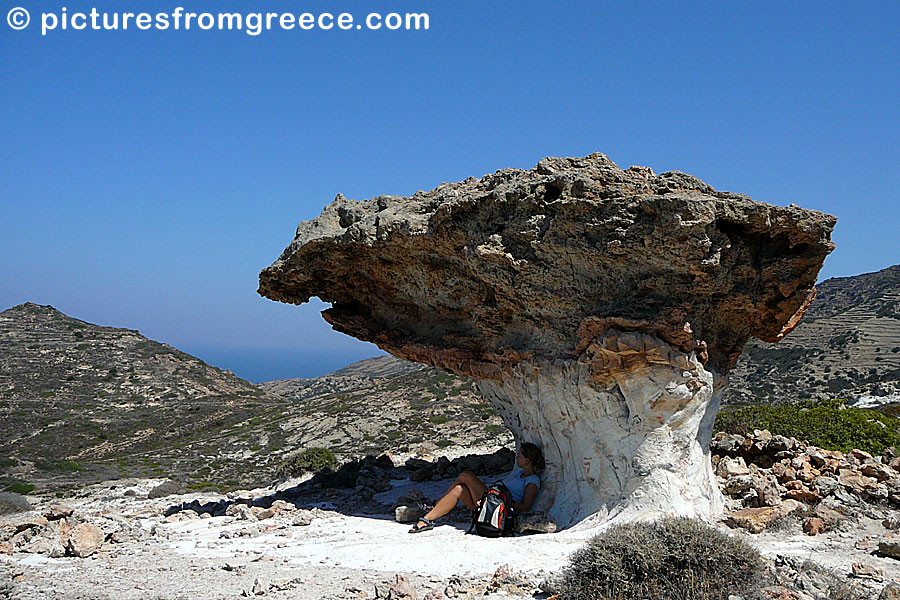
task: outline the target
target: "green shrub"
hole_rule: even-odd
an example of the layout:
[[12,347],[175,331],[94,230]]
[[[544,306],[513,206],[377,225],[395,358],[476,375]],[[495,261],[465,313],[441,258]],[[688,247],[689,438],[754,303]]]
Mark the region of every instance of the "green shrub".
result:
[[0,490],[17,494],[28,494],[35,490],[35,486],[22,480],[15,478],[5,478],[0,481]]
[[429,421],[434,424],[443,424],[449,422],[449,417],[445,415],[433,415],[429,417]]
[[36,461],[35,466],[39,469],[49,471],[63,471],[72,472],[83,471],[84,467],[78,463],[70,460],[45,460],[43,461]]
[[560,577],[560,600],[655,600],[663,598],[682,600],[726,600],[730,594],[746,596],[763,581],[764,565],[759,553],[744,541],[733,538],[702,522],[686,518],[667,518],[652,522],[638,522],[614,527],[590,540],[584,548],[574,553]]
[[283,464],[281,469],[282,473],[288,476],[297,476],[307,472],[317,472],[327,468],[334,469],[337,465],[337,459],[333,451],[323,448],[311,448],[300,454],[286,460]]
[[792,405],[787,404],[750,406],[720,411],[715,423],[716,430],[746,435],[757,429],[767,429],[774,435],[792,437],[824,449],[846,452],[857,448],[873,454],[880,454],[887,447],[900,445],[900,420],[873,410],[848,407],[841,400],[828,400]]

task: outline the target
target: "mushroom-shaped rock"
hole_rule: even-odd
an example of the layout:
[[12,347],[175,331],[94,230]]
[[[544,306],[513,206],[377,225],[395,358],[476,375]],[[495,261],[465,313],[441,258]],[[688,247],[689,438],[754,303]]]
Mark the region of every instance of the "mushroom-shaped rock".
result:
[[816,211],[758,203],[743,195],[717,191],[690,175],[674,171],[658,175],[645,166],[622,170],[601,153],[582,158],[545,158],[532,170],[506,169],[406,197],[382,196],[355,202],[340,195],[315,219],[300,224],[294,240],[275,263],[261,272],[259,294],[274,300],[300,305],[315,296],[333,305],[322,314],[336,330],[376,344],[393,355],[475,378],[483,394],[495,405],[518,441],[538,442],[548,460],[536,509],[548,511],[561,526],[677,514],[712,519],[723,506],[709,462],[708,444],[726,377],[750,336],[774,343],[792,330],[814,297],[816,276],[833,245],[829,240],[836,218]]

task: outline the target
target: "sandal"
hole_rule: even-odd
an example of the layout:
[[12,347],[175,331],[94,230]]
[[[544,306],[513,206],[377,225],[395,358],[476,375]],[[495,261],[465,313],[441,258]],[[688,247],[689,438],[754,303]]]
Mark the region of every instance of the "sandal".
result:
[[[407,532],[412,533],[418,533],[429,530],[434,528],[435,524],[433,520],[425,519],[424,517],[419,519],[417,523]],[[425,523],[425,525],[420,526],[419,523]]]

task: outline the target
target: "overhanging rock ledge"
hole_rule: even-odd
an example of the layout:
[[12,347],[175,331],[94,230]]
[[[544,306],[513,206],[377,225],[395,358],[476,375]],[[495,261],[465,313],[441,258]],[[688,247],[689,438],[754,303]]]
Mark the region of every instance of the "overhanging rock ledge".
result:
[[475,378],[519,441],[536,441],[544,448],[548,464],[537,503],[563,524],[589,524],[673,514],[713,518],[722,508],[708,458],[708,442],[726,376],[750,336],[777,342],[795,326],[815,295],[815,279],[830,250],[835,217],[795,206],[779,207],[757,202],[743,195],[717,191],[696,178],[676,171],[656,175],[648,167],[621,169],[601,153],[581,158],[545,158],[532,170],[506,169],[406,197],[381,196],[357,202],[339,195],[317,218],[299,225],[296,236],[278,260],[260,273],[259,294],[274,300],[301,305],[315,295],[333,306],[322,314],[336,330],[373,343],[394,355]]

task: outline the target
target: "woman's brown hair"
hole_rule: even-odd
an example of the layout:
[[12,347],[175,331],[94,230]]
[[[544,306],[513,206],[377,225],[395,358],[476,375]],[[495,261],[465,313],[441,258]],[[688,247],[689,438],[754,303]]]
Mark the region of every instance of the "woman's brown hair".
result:
[[521,445],[520,449],[524,457],[530,460],[534,469],[535,473],[541,473],[546,467],[544,458],[541,449],[535,444],[528,442],[526,442]]

